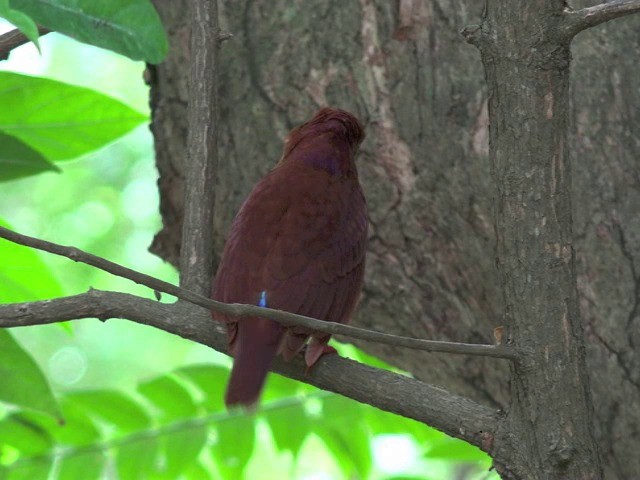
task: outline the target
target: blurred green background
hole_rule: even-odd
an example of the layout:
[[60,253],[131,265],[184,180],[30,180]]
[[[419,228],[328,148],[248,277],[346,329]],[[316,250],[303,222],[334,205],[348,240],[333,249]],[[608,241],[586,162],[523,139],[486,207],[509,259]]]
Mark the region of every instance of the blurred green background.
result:
[[[206,425],[204,445],[219,445],[212,455],[203,447],[195,466],[174,478],[284,478],[314,480],[350,478],[393,479],[405,478],[456,479],[487,479],[499,478],[488,470],[491,460],[476,449],[415,423],[272,375],[263,403],[265,413],[252,417],[229,415],[217,407],[197,409],[196,426],[176,425],[154,413],[145,438],[163,437],[166,427],[188,432]],[[61,172],[48,172],[0,184],[0,217],[18,232],[67,245],[71,245],[173,283],[177,283],[177,271],[146,251],[160,225],[152,136],[146,123],[104,148],[71,161],[58,163]],[[38,363],[58,398],[70,398],[78,391],[112,389],[137,402],[141,385],[157,379],[177,378],[170,373],[178,370],[193,373],[188,367],[205,365],[214,393],[222,391],[230,359],[210,349],[154,329],[121,320],[100,321],[91,319],[75,321],[69,329],[56,325],[11,329],[11,333]],[[9,60],[0,63],[0,70],[36,75],[94,89],[119,100],[149,116],[148,89],[142,80],[144,64],[95,47],[52,33],[41,39],[41,55],[31,43],[14,50]],[[36,300],[85,292],[90,288],[120,291],[153,298],[153,292],[131,282],[57,256],[36,253],[45,267],[37,268],[22,255],[6,254],[6,242],[0,240],[1,271],[10,275],[18,273],[29,280],[22,291],[0,289],[0,303]],[[103,433],[93,450],[106,452],[133,432],[123,431]],[[133,466],[134,478],[172,478],[162,465],[153,471]],[[58,446],[48,454],[52,458],[82,454]],[[340,354],[374,362],[352,347],[344,346]],[[105,468],[101,478],[124,478],[123,472]],[[251,422],[255,420],[256,436],[238,434]],[[239,455],[232,458],[222,455],[221,442]],[[0,462],[10,466],[15,459],[6,453]],[[208,387],[200,385],[200,393],[184,388],[197,399]],[[13,28],[7,23],[0,24],[0,33]],[[4,416],[14,411],[13,407],[4,407]],[[15,475],[6,478],[29,478]]]

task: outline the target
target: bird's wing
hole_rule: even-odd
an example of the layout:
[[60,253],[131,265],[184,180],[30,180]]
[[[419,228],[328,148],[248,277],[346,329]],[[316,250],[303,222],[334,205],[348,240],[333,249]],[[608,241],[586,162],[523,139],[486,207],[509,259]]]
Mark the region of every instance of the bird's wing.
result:
[[[347,322],[355,307],[362,283],[367,225],[366,207],[363,195],[356,179],[331,176],[325,172],[306,168],[297,172],[282,172],[286,184],[276,170],[258,183],[236,217],[225,250],[216,281],[214,298],[226,302],[259,304],[262,297],[268,307],[335,322]],[[288,333],[282,347],[285,357],[294,356],[312,332],[302,328],[293,327]]]
[[[268,303],[271,307],[329,321],[344,323],[348,321],[356,305],[363,281],[365,252],[367,233],[367,218],[365,201],[357,181],[353,179],[327,177],[326,183],[317,180],[313,183],[319,188],[306,189],[302,200],[294,203],[283,219],[278,240],[272,254],[266,263],[263,279],[268,287]],[[288,330],[280,350],[287,359],[294,356],[314,332],[300,327],[293,327]],[[314,336],[322,347],[329,341],[330,335],[320,334]],[[316,349],[316,358],[307,362],[312,364],[319,356]]]
[[[289,207],[290,201],[288,193],[278,186],[277,178],[274,170],[257,183],[243,204],[233,221],[220,262],[213,289],[213,298],[228,303],[236,303],[259,304],[260,292],[264,289],[261,274],[264,264],[274,246],[279,234],[280,225]],[[233,321],[222,314],[213,312],[218,320]]]

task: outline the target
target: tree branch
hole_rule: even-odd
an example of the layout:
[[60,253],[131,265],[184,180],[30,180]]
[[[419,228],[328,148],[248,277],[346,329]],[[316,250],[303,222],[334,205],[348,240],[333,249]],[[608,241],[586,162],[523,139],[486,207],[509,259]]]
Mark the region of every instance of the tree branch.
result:
[[[19,29],[15,29],[1,35],[0,36],[0,60],[7,60],[12,50],[30,41]],[[51,31],[43,27],[38,27],[38,29],[40,36],[45,35]]]
[[569,39],[584,30],[601,24],[611,20],[635,13],[640,12],[640,0],[620,0],[601,4],[585,8],[575,11],[567,11],[566,16],[564,29]]
[[[216,301],[142,273],[136,271],[73,247],[67,247],[17,233],[0,226],[0,237],[19,244],[69,258],[74,261],[84,263],[118,276],[123,277],[160,292],[166,293],[204,308],[221,312],[228,315],[237,317],[246,316],[259,316],[273,320],[287,326],[303,326],[317,331],[379,343],[432,352],[473,355],[516,360],[522,356],[521,352],[510,346],[471,344],[425,340],[382,333],[337,323],[324,321],[291,313],[252,305],[228,304]],[[5,321],[0,322],[0,327],[19,326]]]
[[217,0],[199,0],[191,2],[191,38],[190,49],[191,65],[190,90],[188,112],[189,123],[187,145],[187,168],[185,192],[184,213],[180,258],[180,286],[202,295],[208,295],[211,290],[213,243],[213,213],[215,197],[215,181],[218,158],[217,85],[217,61],[220,38],[218,26]]
[[[463,439],[485,450],[489,450],[501,415],[493,409],[406,376],[368,366],[334,355],[324,355],[309,373],[300,355],[289,363],[277,357],[272,370],[286,376],[353,399],[363,403],[428,424],[452,436]],[[53,323],[65,320],[96,317],[105,320],[109,318],[126,318],[141,324],[149,325],[189,340],[201,343],[228,355],[226,335],[221,326],[212,321],[208,311],[186,303],[166,304],[122,293],[91,290],[85,294],[37,302],[0,305],[0,326],[23,326]]]

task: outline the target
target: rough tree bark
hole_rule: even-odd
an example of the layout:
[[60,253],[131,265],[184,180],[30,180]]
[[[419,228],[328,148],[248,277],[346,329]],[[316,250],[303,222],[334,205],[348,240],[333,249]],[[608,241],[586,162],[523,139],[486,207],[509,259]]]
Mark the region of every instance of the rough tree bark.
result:
[[496,261],[504,302],[505,334],[509,341],[532,350],[530,356],[514,364],[511,370],[511,402],[507,423],[503,427],[518,437],[518,449],[508,456],[519,460],[498,468],[503,478],[560,479],[601,479],[601,468],[592,428],[592,404],[584,351],[584,332],[578,305],[573,235],[571,175],[568,140],[570,103],[569,92],[570,38],[559,25],[564,8],[564,0],[531,0],[521,6],[515,16],[511,0],[489,0],[482,25],[465,29],[464,34],[481,52],[489,90],[490,160],[495,187],[494,214],[496,241]]
[[[330,104],[351,110],[364,120],[369,134],[358,163],[371,211],[371,236],[365,293],[355,323],[374,329],[425,338],[490,343],[492,328],[505,323],[511,336],[540,337],[534,327],[539,321],[565,319],[558,305],[566,305],[567,350],[549,352],[549,359],[537,358],[537,368],[579,358],[581,353],[571,338],[583,325],[586,332],[586,370],[590,373],[595,433],[607,479],[628,479],[640,473],[640,368],[640,292],[640,174],[635,157],[640,138],[633,126],[640,123],[639,18],[628,17],[581,34],[574,40],[571,85],[563,74],[569,53],[561,41],[536,43],[539,10],[515,21],[508,9],[520,8],[513,2],[491,2],[490,7],[505,12],[507,23],[487,25],[501,30],[500,46],[540,47],[530,64],[524,50],[509,58],[484,52],[489,84],[487,91],[480,54],[458,34],[462,27],[480,22],[484,2],[439,0],[390,2],[369,0],[301,2],[247,0],[242,2],[221,2],[221,28],[236,36],[220,52],[220,162],[216,195],[216,253],[220,251],[231,217],[254,182],[279,158],[283,135],[321,105]],[[188,2],[161,2],[155,2],[171,37],[170,59],[150,72],[163,227],[152,249],[176,265],[180,240],[186,134],[186,113],[189,47]],[[418,378],[497,407],[507,407],[511,394],[530,390],[537,383],[508,385],[509,369],[505,361],[430,354],[362,342],[361,347],[411,372]],[[526,200],[517,194],[545,187],[555,189],[554,201],[562,215],[568,214],[567,193],[573,191],[573,244],[579,294],[558,299],[557,281],[567,287],[574,266],[570,232],[553,223],[551,203],[546,224],[523,213],[522,231],[505,223]],[[554,169],[537,168],[524,183],[510,182],[507,151],[522,159],[524,148],[558,159]],[[535,237],[549,247],[544,265],[495,264],[496,254],[515,254],[521,239],[526,250]],[[537,128],[551,111],[546,129],[572,124],[569,142],[538,144],[534,131],[523,137],[514,136],[518,129]],[[504,148],[489,158],[488,95],[492,98],[492,121],[507,137],[499,141],[492,130],[493,148]],[[567,439],[562,437],[529,439],[526,448],[555,443],[561,467]],[[502,206],[493,215],[492,165],[507,187],[497,193]],[[547,294],[550,302],[525,313],[521,306],[534,295]],[[509,275],[519,276],[523,289],[503,295],[501,286]],[[491,68],[511,72],[507,85],[491,84]],[[528,329],[513,323],[515,314],[534,322]],[[568,155],[573,162],[572,186],[560,170],[569,168]],[[565,2],[541,1],[538,6],[556,8]],[[544,392],[548,400],[563,401],[552,392]],[[499,232],[497,253],[494,223],[497,219]],[[553,422],[538,410],[538,421]],[[536,272],[536,279],[527,280],[526,270]],[[574,1],[573,8],[595,4]],[[534,219],[542,229],[532,232]],[[527,116],[535,110],[543,119]],[[530,103],[542,97],[542,106]],[[573,384],[574,399],[581,396]]]

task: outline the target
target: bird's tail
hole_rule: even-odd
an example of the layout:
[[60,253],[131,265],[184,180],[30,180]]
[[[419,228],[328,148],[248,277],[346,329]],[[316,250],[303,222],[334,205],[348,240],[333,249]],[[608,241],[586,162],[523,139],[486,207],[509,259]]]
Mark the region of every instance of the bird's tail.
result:
[[238,405],[246,407],[251,407],[257,403],[267,375],[276,354],[284,332],[283,328],[275,322],[267,319],[251,317],[242,319],[237,323],[238,331],[232,347],[234,354],[234,360],[230,378],[225,396],[225,404],[229,407]]

